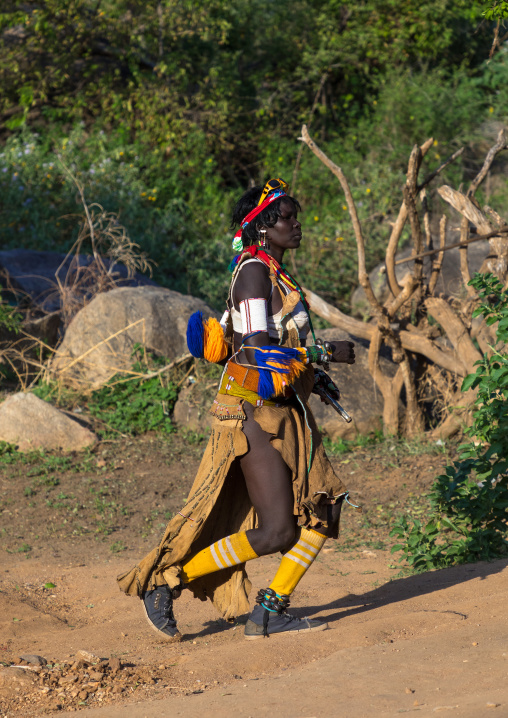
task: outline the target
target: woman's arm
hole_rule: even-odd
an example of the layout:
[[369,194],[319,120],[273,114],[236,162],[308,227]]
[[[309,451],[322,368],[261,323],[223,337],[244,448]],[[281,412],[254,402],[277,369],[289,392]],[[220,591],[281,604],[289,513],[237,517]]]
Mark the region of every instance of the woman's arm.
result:
[[[271,294],[271,283],[266,266],[254,261],[241,270],[235,285],[232,299],[236,309],[242,313],[242,337],[235,333],[235,349],[239,349],[240,345],[253,348],[267,346],[270,342],[268,331],[268,305]],[[245,358],[248,364],[256,365],[254,352],[246,348],[237,359],[241,364]]]

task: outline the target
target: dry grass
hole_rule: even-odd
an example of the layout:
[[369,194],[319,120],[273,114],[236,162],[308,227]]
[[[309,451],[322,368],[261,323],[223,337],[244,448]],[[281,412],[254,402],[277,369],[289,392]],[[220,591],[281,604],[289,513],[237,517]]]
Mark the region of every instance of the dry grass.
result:
[[[60,332],[62,336],[75,315],[98,294],[116,288],[139,272],[151,274],[153,263],[130,238],[125,228],[120,222],[117,214],[105,211],[98,203],[87,204],[82,185],[62,162],[63,169],[75,184],[83,207],[83,213],[75,216],[79,223],[77,239],[56,271],[54,285],[45,295],[46,300],[57,297],[60,305]],[[21,389],[25,391],[42,378],[49,380],[48,368],[54,355],[58,353],[58,348],[49,346],[41,339],[21,330],[20,335],[8,336],[0,343],[0,363],[11,369]],[[19,296],[22,303],[26,300],[20,291],[12,287],[8,276],[3,283],[13,293]],[[85,357],[78,357],[71,362],[76,363]],[[126,269],[126,274],[120,270],[120,265]]]
[[421,404],[430,402],[432,405],[432,410],[434,417],[439,422],[443,420],[448,414],[455,402],[457,390],[460,388],[461,380],[457,381],[458,380],[445,370],[434,364],[427,363],[417,383],[418,402]]
[[[66,166],[62,162],[63,169],[74,182],[78,191],[83,208],[83,214],[78,216],[80,224],[77,239],[55,274],[56,288],[60,297],[62,326],[65,330],[76,313],[99,293],[108,291],[118,286],[123,277],[119,271],[119,265],[123,265],[127,271],[127,279],[132,278],[136,272],[147,273],[151,276],[153,263],[135,242],[131,240],[126,229],[120,222],[117,214],[105,211],[101,205],[96,203],[88,205],[84,193],[83,187]],[[68,264],[69,258],[71,261],[64,278],[60,279],[60,271]],[[80,258],[84,254],[88,254],[89,263],[83,264]]]

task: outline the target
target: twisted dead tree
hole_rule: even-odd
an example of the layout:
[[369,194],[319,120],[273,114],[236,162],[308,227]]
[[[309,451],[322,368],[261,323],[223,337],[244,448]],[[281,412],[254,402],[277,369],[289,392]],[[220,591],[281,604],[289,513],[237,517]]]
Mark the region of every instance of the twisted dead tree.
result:
[[[459,387],[463,377],[474,371],[474,365],[482,356],[475,343],[475,339],[482,351],[489,351],[493,340],[492,329],[483,324],[473,328],[472,313],[478,302],[474,289],[467,287],[467,299],[459,303],[436,295],[436,287],[441,272],[444,253],[453,247],[459,246],[461,275],[466,286],[470,278],[468,255],[469,244],[480,239],[489,239],[491,251],[480,271],[493,272],[508,286],[508,225],[489,207],[481,208],[475,198],[475,192],[485,178],[497,154],[507,147],[505,131],[501,131],[494,146],[490,150],[480,171],[465,194],[444,186],[438,189],[440,196],[461,214],[460,243],[446,246],[447,216],[442,215],[439,225],[439,246],[434,248],[426,192],[427,186],[452,162],[463,153],[462,147],[420,182],[419,174],[423,158],[433,143],[432,137],[421,146],[415,145],[410,155],[402,203],[388,240],[385,256],[385,264],[389,295],[382,305],[372,288],[365,262],[365,242],[352,194],[344,172],[313,142],[304,124],[300,139],[337,178],[343,191],[353,227],[358,257],[358,278],[370,305],[373,321],[367,324],[343,313],[309,290],[305,289],[313,311],[334,325],[355,336],[369,340],[369,370],[384,399],[383,421],[385,434],[396,434],[401,428],[407,437],[423,432],[424,419],[418,395],[413,359],[438,367],[447,374],[456,389],[447,417],[434,432],[435,436],[447,437],[459,428],[463,420],[462,415],[474,401],[474,392],[461,393]],[[407,221],[409,222],[413,252],[406,260],[395,260],[398,244]],[[392,379],[381,370],[380,354],[383,344],[391,349],[393,361],[399,366]],[[395,265],[404,261],[412,261],[412,269],[402,285],[396,280]],[[400,397],[403,386],[405,390],[406,406],[405,420],[402,428],[399,413]],[[430,316],[448,340],[444,346],[437,343],[436,328],[429,321]],[[429,277],[423,271],[424,257],[433,258]],[[477,232],[469,237],[471,224]]]

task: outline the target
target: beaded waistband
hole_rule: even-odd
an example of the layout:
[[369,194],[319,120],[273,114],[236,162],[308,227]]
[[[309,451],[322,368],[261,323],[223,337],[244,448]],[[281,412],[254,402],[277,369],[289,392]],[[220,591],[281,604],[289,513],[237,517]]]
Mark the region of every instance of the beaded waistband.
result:
[[293,390],[289,388],[288,396],[282,397],[277,397],[277,400],[267,399],[262,399],[257,392],[259,377],[259,370],[240,365],[233,361],[229,361],[226,366],[220,384],[218,392],[220,394],[233,396],[244,399],[255,406],[270,406],[277,407],[284,406],[293,394]]

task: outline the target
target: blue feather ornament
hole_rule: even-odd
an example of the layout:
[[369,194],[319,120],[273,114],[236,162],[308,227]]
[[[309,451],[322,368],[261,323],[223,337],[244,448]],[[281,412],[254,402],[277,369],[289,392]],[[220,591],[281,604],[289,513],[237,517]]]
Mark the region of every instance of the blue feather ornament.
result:
[[267,400],[275,394],[275,390],[272,376],[271,371],[262,370],[259,372],[258,391],[257,392],[262,399]]
[[190,353],[197,358],[204,358],[204,333],[203,316],[201,311],[197,311],[191,315],[188,321],[186,339],[187,337],[187,343]]
[[[256,363],[259,368],[264,368],[284,374],[290,373],[289,366],[292,360],[301,360],[301,355],[296,349],[289,347],[284,347],[280,346],[276,347],[270,345],[260,348],[256,348],[254,352]],[[281,368],[269,366],[268,362],[273,362],[284,365],[284,368]]]

